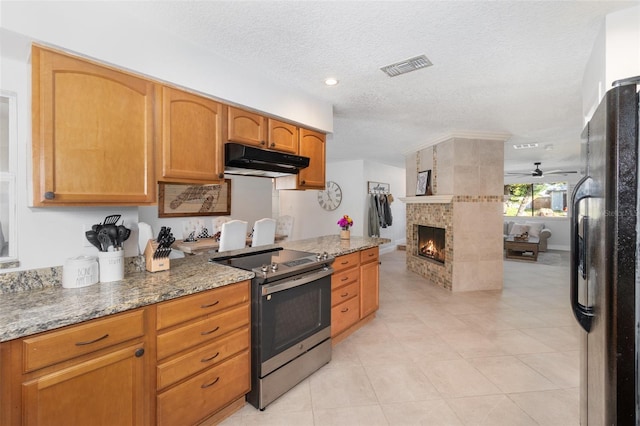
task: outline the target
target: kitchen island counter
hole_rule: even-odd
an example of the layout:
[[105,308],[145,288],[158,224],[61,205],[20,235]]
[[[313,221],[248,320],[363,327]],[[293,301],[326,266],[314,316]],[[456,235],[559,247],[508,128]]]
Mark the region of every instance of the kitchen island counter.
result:
[[[127,273],[124,280],[107,283],[98,283],[84,288],[68,289],[61,287],[61,268],[55,268],[58,273],[51,275],[50,280],[56,282],[46,283],[41,288],[11,292],[0,292],[0,342],[6,341],[82,322],[227,285],[253,278],[254,273],[208,262],[215,254],[200,256],[189,256],[182,259],[171,259],[171,270],[152,273],[144,271]],[[294,241],[284,241],[277,245],[289,249],[319,253],[326,252],[334,256],[342,255],[378,246],[391,241],[383,238],[353,237],[349,240],[340,240],[338,235]],[[20,279],[42,280],[37,275],[23,272]]]

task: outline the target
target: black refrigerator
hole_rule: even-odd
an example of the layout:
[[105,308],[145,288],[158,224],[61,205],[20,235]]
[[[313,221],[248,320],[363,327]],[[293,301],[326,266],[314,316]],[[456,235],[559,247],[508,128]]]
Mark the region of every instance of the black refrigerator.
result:
[[639,316],[638,227],[640,223],[638,219],[639,117],[639,101],[638,90],[640,76],[614,82],[612,89],[608,91],[583,132],[583,157],[586,161],[584,176],[576,186],[572,194],[571,283],[570,297],[572,310],[580,328],[580,387],[580,413],[582,425],[638,425],[640,421],[638,414],[638,324]]

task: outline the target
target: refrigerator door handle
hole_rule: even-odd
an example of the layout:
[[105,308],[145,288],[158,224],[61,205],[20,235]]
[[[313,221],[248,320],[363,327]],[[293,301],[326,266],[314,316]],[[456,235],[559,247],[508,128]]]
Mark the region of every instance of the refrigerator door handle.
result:
[[590,331],[591,326],[594,314],[593,308],[588,306],[582,305],[579,301],[579,294],[578,290],[579,278],[579,273],[588,281],[588,267],[586,254],[588,249],[587,241],[588,237],[587,217],[585,216],[583,224],[583,241],[580,245],[580,211],[579,206],[581,201],[592,197],[590,191],[593,185],[593,179],[589,176],[584,176],[578,183],[572,195],[572,207],[571,224],[572,228],[571,245],[571,273],[570,292],[571,306],[575,317],[579,324],[586,332]]

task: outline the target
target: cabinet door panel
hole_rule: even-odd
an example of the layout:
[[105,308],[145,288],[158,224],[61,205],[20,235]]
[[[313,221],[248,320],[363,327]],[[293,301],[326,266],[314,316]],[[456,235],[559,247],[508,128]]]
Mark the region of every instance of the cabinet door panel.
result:
[[104,348],[139,337],[144,336],[144,310],[139,310],[132,312],[119,314],[114,316],[98,319],[41,335],[27,338],[23,340],[23,359],[25,372],[31,371]]
[[298,145],[299,133],[298,128],[294,125],[286,123],[273,119],[269,119],[268,130],[269,128],[268,148],[274,150],[296,154],[298,154]]
[[165,180],[169,179],[182,179],[203,182],[217,181],[223,178],[222,141],[222,105],[212,100],[168,87],[163,87],[162,92],[163,117],[162,146],[162,176]]
[[23,384],[23,424],[28,425],[144,425],[144,356],[138,358],[135,354],[137,350],[144,348],[141,343],[90,360],[79,364],[38,378]]
[[157,359],[162,359],[186,349],[204,343],[245,325],[249,324],[250,318],[249,305],[247,304],[223,313],[211,316],[204,319],[158,335],[157,342]]
[[158,395],[157,400],[157,424],[172,426],[176,425],[195,424],[229,403],[241,397],[250,390],[250,380],[249,353],[245,351],[237,356],[190,379]]
[[61,204],[147,204],[155,201],[155,183],[153,179],[153,110],[155,87],[152,82],[80,59],[33,47],[33,115],[34,204],[38,206]]
[[355,297],[331,308],[331,336],[334,337],[351,326],[357,323],[360,318],[359,303],[359,297]]
[[266,118],[258,114],[232,107],[228,107],[228,140],[231,141],[253,146],[266,147]]
[[163,329],[190,320],[226,309],[233,306],[248,302],[250,297],[249,290],[249,281],[244,281],[239,283],[222,287],[169,301],[161,303],[157,306],[157,329]]
[[298,176],[298,182],[300,189],[324,189],[325,185],[325,135],[321,133],[302,128],[300,130],[299,155],[310,158],[310,163],[308,167],[301,170]]
[[360,267],[361,272],[360,285],[361,283],[360,300],[360,316],[362,318],[376,311],[379,305],[379,266],[377,261],[364,264]]
[[209,344],[187,352],[178,357],[157,366],[157,388],[162,389],[171,385],[199,371],[210,367],[241,351],[248,350],[250,342],[249,333],[249,327],[244,327],[226,336],[216,339]]

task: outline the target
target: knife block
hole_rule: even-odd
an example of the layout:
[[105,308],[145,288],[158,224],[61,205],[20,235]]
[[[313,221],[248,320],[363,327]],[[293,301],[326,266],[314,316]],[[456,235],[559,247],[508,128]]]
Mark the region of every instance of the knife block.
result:
[[170,261],[168,257],[154,259],[154,254],[159,245],[156,240],[149,239],[145,248],[144,254],[145,258],[145,267],[147,271],[151,272],[155,272],[167,270],[170,268]]

